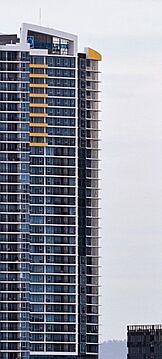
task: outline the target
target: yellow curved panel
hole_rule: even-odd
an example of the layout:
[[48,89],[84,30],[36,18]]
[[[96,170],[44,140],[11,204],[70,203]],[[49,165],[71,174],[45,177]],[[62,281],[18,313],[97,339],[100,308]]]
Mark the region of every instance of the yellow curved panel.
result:
[[100,53],[93,49],[89,48],[87,50],[87,59],[91,60],[102,61],[102,55]]

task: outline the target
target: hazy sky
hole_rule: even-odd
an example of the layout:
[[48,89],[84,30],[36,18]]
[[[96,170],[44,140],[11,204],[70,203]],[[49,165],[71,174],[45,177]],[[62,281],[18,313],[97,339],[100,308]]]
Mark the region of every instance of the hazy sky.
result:
[[162,0],[156,0],[45,0],[3,0],[1,5],[0,18],[0,32],[18,32],[21,22],[39,23],[39,8],[42,7],[42,24],[79,35],[80,51],[86,45],[97,49],[103,54],[102,73],[102,117],[103,121],[102,144],[102,187],[103,191],[102,212],[102,280],[102,324],[101,331],[103,340],[115,338],[122,339],[126,337],[126,324],[162,323],[162,175]]

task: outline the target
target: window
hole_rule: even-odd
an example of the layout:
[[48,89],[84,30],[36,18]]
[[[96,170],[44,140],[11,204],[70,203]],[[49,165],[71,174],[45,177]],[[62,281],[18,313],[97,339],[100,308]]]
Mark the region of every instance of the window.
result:
[[52,56],[48,56],[47,59],[47,63],[49,67],[65,67],[74,68],[75,66],[75,58],[73,57],[62,57]]
[[73,79],[65,79],[55,78],[51,78],[49,77],[47,81],[48,81],[48,86],[57,87],[69,87],[67,88],[71,87],[75,88],[75,80]]
[[62,136],[71,136],[75,137],[75,129],[69,128],[61,128],[53,127],[49,127],[48,129],[48,133],[49,135]]
[[[49,106],[48,111],[48,115],[51,116],[60,116],[75,117],[75,109],[63,108],[50,108]],[[35,109],[35,107],[33,112],[36,112]],[[44,111],[42,108],[41,110],[43,110],[42,112]],[[36,109],[38,110],[40,109]],[[40,111],[36,111],[38,112]]]
[[52,118],[48,117],[48,124],[52,126],[62,126],[75,127],[75,119],[73,118],[55,118],[57,117]]

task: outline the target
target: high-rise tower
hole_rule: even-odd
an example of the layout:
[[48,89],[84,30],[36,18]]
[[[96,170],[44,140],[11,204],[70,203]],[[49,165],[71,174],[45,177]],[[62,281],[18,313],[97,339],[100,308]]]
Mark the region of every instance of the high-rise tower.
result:
[[98,315],[99,207],[99,108],[98,63],[101,59],[101,55],[90,47],[83,53],[77,53],[77,37],[67,33],[29,24],[23,24],[20,39],[15,35],[0,35],[0,226],[0,359],[60,359],[65,358],[98,359]]

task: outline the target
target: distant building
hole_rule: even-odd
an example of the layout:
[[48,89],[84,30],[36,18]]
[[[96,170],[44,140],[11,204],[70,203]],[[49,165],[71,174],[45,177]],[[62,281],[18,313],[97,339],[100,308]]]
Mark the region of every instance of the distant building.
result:
[[127,341],[128,353],[127,358],[130,359],[161,359],[162,357],[162,325],[139,325],[134,326],[128,326],[127,329]]

